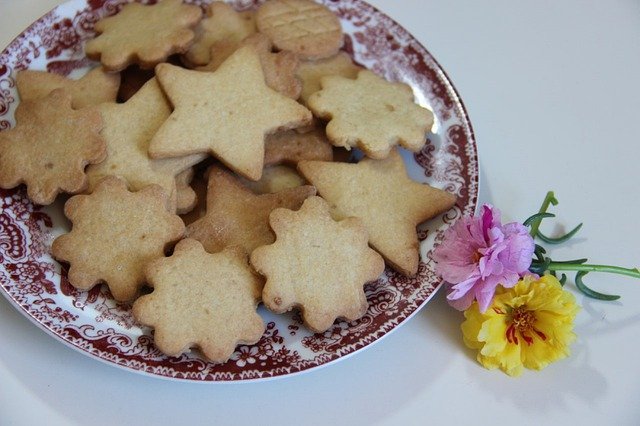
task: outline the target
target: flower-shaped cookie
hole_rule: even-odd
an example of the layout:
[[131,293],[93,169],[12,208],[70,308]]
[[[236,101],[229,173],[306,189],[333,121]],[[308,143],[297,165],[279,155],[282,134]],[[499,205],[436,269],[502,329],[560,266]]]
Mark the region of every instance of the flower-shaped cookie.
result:
[[329,328],[337,318],[344,318],[350,321],[357,319],[364,315],[368,306],[363,288],[364,284],[377,278],[384,271],[384,262],[381,256],[367,246],[368,235],[361,221],[355,218],[348,218],[336,223],[331,217],[328,205],[322,198],[316,196],[307,198],[298,212],[277,208],[270,214],[270,223],[276,235],[276,243],[255,249],[251,256],[251,262],[258,272],[266,276],[267,280],[262,295],[264,304],[273,312],[282,313],[297,307],[301,309],[305,325],[313,331],[322,332]]
[[172,53],[183,53],[189,48],[195,36],[191,29],[201,20],[202,10],[197,6],[183,4],[182,0],[163,0],[153,5],[145,5],[134,2],[126,4],[118,14],[102,19],[95,24],[95,29],[99,34],[95,39],[88,41],[85,47],[85,53],[91,59],[100,60],[107,71],[121,71],[134,62],[145,68],[151,68],[167,59]]
[[154,290],[151,294],[140,297],[133,305],[133,315],[141,323],[155,328],[154,339],[156,346],[167,355],[178,356],[192,346],[200,347],[204,355],[213,362],[223,362],[229,359],[238,344],[252,344],[258,342],[264,331],[264,323],[256,311],[260,296],[263,280],[252,271],[243,252],[237,248],[230,248],[215,254],[207,253],[197,240],[186,239],[178,243],[172,256],[156,260],[147,266],[146,275]]
[[334,145],[348,148],[355,147],[362,149],[367,156],[376,159],[386,158],[392,148],[398,144],[414,152],[420,151],[426,141],[426,134],[433,126],[433,114],[429,110],[414,103],[413,92],[407,84],[389,82],[367,70],[359,71],[356,80],[335,75],[321,78],[322,89],[308,97],[307,105],[317,117],[329,120],[326,130],[328,138]]
[[184,233],[184,225],[179,216],[169,213],[166,208],[167,196],[161,188],[155,185],[148,186],[138,192],[133,193],[127,190],[125,182],[115,177],[107,177],[100,182],[93,193],[89,195],[78,195],[69,199],[65,205],[65,214],[73,223],[72,231],[59,237],[53,242],[52,255],[59,260],[67,262],[71,265],[68,272],[69,282],[78,289],[87,290],[101,282],[106,282],[114,298],[119,301],[129,301],[135,298],[145,281],[143,268],[152,260],[163,256],[168,245],[180,239]]
[[106,157],[106,144],[99,134],[103,124],[100,115],[96,109],[72,110],[72,96],[63,89],[56,89],[44,98],[20,103],[16,111],[16,126],[12,129],[0,132],[0,187],[6,189],[13,188],[22,183],[26,184],[28,197],[37,204],[47,205],[52,203],[59,192],[76,193],[83,191],[87,186],[88,180],[84,170],[86,165],[100,162]]

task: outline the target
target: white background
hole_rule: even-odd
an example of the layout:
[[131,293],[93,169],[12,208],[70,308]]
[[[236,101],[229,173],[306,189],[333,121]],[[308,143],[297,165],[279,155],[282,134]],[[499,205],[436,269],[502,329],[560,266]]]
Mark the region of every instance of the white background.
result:
[[[475,354],[463,346],[459,329],[462,315],[448,307],[441,292],[412,320],[377,344],[339,363],[294,377],[253,384],[188,384],[146,377],[108,366],[66,347],[35,327],[0,296],[0,425],[137,424],[439,424],[534,424],[625,425],[640,424],[640,364],[637,360],[640,343],[640,280],[593,274],[586,278],[593,288],[623,295],[619,302],[593,302],[576,293],[583,308],[578,317],[572,356],[539,372],[528,371],[516,380],[498,371],[486,371],[475,362]],[[589,257],[591,261],[640,266],[639,182],[640,60],[640,2],[633,0],[448,1],[372,0],[374,5],[398,21],[426,46],[447,72],[467,107],[478,141],[481,175],[480,201],[500,206],[505,220],[522,220],[536,210],[547,189],[554,189],[560,201],[558,226],[543,227],[549,234],[586,222],[576,241],[552,252],[557,258]],[[0,46],[5,46],[26,26],[57,4],[57,0],[0,1]]]

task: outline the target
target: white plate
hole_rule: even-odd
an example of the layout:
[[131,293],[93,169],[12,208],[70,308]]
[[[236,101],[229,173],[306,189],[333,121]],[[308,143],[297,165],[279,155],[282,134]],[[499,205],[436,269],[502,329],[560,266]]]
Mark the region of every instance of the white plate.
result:
[[[361,0],[324,0],[325,4],[339,16],[347,36],[345,48],[356,61],[391,80],[404,82],[412,86],[418,102],[434,111],[436,123],[424,149],[417,155],[402,151],[411,178],[455,193],[459,199],[455,208],[419,227],[421,258],[418,274],[411,279],[388,270],[377,282],[366,286],[369,309],[364,317],[351,323],[339,322],[325,333],[313,334],[307,331],[296,314],[278,316],[259,308],[267,327],[262,339],[253,346],[239,346],[227,364],[214,364],[204,361],[195,351],[177,358],[165,356],[155,348],[148,329],[141,329],[133,320],[128,306],[115,303],[104,285],[87,292],[76,290],[68,284],[65,273],[49,254],[53,237],[68,230],[68,224],[61,214],[61,202],[42,210],[27,200],[24,189],[0,190],[0,283],[3,293],[15,307],[48,333],[74,348],[99,360],[134,371],[167,378],[201,381],[247,381],[293,374],[328,364],[366,347],[401,325],[429,300],[441,283],[434,273],[430,252],[442,232],[462,215],[474,214],[478,192],[478,159],[472,128],[461,100],[444,72],[424,47],[396,22]],[[31,25],[0,54],[0,129],[11,128],[18,98],[15,86],[15,71],[26,68],[51,71],[75,77],[85,72],[92,64],[83,57],[83,41],[93,36],[93,24],[102,16],[115,13],[125,1],[97,1],[75,0],[58,7]],[[239,10],[255,7],[260,1],[232,1]]]

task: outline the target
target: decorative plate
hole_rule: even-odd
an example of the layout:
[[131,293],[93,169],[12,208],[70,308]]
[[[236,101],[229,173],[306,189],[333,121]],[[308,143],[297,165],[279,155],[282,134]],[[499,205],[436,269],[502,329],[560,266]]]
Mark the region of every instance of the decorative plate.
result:
[[[389,270],[377,281],[366,286],[369,309],[364,317],[354,322],[338,322],[325,333],[312,334],[303,327],[298,314],[276,316],[259,307],[267,327],[262,339],[255,345],[239,347],[228,362],[221,364],[206,363],[195,351],[177,358],[165,356],[156,349],[149,329],[139,327],[132,318],[129,305],[115,303],[105,286],[98,286],[87,292],[76,290],[68,284],[65,271],[50,256],[51,243],[56,236],[68,230],[69,225],[62,215],[62,201],[44,209],[32,204],[26,197],[24,189],[0,190],[0,283],[3,293],[13,305],[46,332],[77,350],[103,361],[129,370],[167,378],[206,382],[255,380],[295,374],[331,363],[366,347],[400,326],[427,303],[441,283],[434,273],[434,264],[429,255],[434,244],[458,217],[474,213],[478,192],[478,158],[472,127],[461,100],[444,72],[427,50],[396,22],[362,0],[321,0],[341,18],[346,35],[345,49],[359,63],[391,80],[404,82],[412,86],[418,103],[432,109],[437,120],[424,149],[416,154],[402,151],[411,177],[456,194],[459,199],[455,208],[419,227],[421,261],[417,277],[407,278]],[[37,69],[77,77],[94,65],[83,56],[84,41],[93,37],[93,24],[102,17],[116,13],[127,0],[73,0],[58,7],[31,25],[0,54],[0,131],[14,125],[13,114],[19,101],[15,86],[15,73],[21,69]],[[262,0],[237,0],[232,3],[239,10],[256,7]]]

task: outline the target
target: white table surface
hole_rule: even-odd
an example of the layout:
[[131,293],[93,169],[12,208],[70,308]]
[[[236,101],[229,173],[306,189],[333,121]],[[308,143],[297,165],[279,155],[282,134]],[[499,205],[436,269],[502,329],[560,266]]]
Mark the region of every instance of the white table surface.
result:
[[[576,321],[577,342],[572,346],[572,356],[539,372],[527,371],[518,379],[480,368],[474,353],[464,347],[459,330],[463,315],[447,306],[441,291],[421,312],[381,342],[341,362],[294,377],[252,384],[190,384],[146,377],[111,367],[70,349],[42,332],[0,296],[0,425],[149,424],[423,424],[543,424],[613,425],[640,424],[640,363],[636,363],[640,344],[640,280],[593,274],[586,279],[595,288],[624,296],[617,302],[592,301],[575,292],[583,308]],[[398,21],[428,48],[447,72],[463,99],[473,124],[479,148],[481,179],[480,200],[501,207],[505,220],[522,220],[537,209],[546,191],[553,188],[560,201],[558,224],[567,228],[582,220],[585,224],[576,241],[552,252],[558,257],[588,257],[595,262],[639,266],[640,158],[640,3],[636,0],[594,1],[499,1],[371,0],[373,4]],[[56,0],[0,0],[0,46],[6,46],[23,28],[57,4]],[[547,224],[549,233],[561,229]]]

